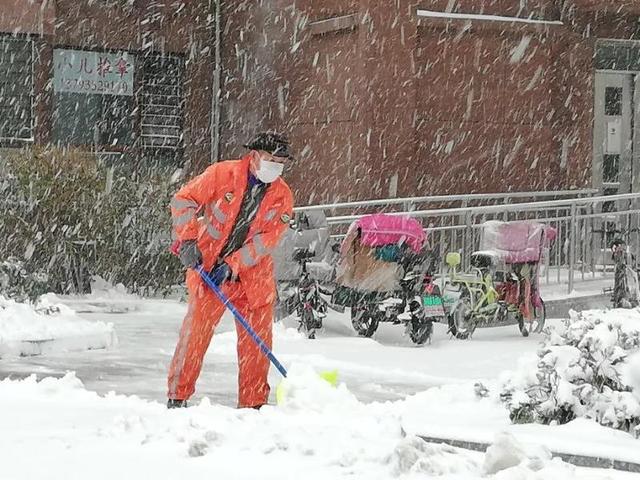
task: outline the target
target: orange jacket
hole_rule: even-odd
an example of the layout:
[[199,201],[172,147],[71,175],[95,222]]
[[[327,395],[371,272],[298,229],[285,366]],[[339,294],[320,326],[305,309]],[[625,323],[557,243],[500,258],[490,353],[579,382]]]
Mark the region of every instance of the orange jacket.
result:
[[[203,255],[203,265],[208,271],[213,267],[232,230],[239,212],[248,182],[250,157],[248,155],[239,160],[219,162],[211,166],[179,190],[170,202],[174,229],[179,241],[196,240]],[[275,301],[275,285],[271,253],[277,246],[281,237],[288,227],[289,221],[293,214],[293,198],[288,185],[280,178],[269,185],[250,227],[244,246],[224,259],[243,286],[251,305],[255,307]]]

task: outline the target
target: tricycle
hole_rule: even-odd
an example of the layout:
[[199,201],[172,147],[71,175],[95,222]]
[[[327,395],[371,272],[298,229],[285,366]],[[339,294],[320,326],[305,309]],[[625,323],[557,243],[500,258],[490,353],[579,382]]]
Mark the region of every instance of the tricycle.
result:
[[351,225],[341,246],[333,302],[351,307],[351,323],[357,334],[366,337],[372,337],[381,322],[405,326],[405,331],[415,344],[422,345],[432,338],[433,322],[444,321],[446,317],[439,287],[434,283],[432,274],[435,262],[426,244],[426,235],[420,222],[406,215],[375,214],[362,217]]

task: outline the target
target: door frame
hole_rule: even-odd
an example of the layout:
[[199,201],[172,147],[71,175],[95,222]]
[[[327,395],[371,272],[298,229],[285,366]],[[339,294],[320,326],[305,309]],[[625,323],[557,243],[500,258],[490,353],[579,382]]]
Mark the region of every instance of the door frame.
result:
[[[632,89],[631,124],[631,140],[632,154],[629,160],[631,178],[628,185],[631,192],[640,192],[640,70],[625,70],[602,69],[594,68],[593,87],[593,101],[594,109],[592,129],[593,140],[592,169],[596,167],[596,141],[595,137],[596,117],[596,77],[598,73],[611,74],[627,74],[632,76],[632,80],[631,85]],[[596,52],[600,45],[633,45],[640,46],[640,40],[612,38],[597,38],[594,47]],[[592,183],[595,188],[602,188],[602,185],[596,185],[596,180],[595,171],[592,171]]]
[[[627,96],[631,98],[622,104],[622,118],[629,117],[628,121],[622,124],[623,131],[622,135],[623,145],[621,146],[619,172],[620,180],[617,193],[624,193],[640,191],[637,162],[640,161],[640,102],[640,72],[635,72],[612,70],[603,70],[599,69],[594,72],[593,93],[593,99],[594,110],[592,130],[593,142],[592,169],[592,183],[594,187],[604,191],[606,187],[603,176],[604,172],[603,134],[595,129],[604,125],[598,125],[598,120],[606,121],[605,115],[601,112],[604,108],[605,96],[599,97],[598,89],[604,86],[598,80],[604,76],[616,77],[617,82],[612,82],[612,86],[619,86],[624,89],[628,89]],[[629,178],[629,181],[624,181],[624,178]]]

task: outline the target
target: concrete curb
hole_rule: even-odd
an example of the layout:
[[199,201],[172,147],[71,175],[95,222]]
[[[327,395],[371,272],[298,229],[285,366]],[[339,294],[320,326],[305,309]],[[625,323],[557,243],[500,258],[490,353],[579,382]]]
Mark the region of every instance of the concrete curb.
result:
[[[553,456],[561,458],[565,462],[580,467],[607,469],[612,469],[625,472],[636,473],[640,473],[640,464],[636,463],[603,457],[595,457],[558,452],[551,452]],[[428,443],[441,444],[445,444],[453,447],[482,452],[485,452],[491,444],[482,442],[468,441],[426,436],[417,436]]]
[[611,295],[603,294],[589,296],[577,297],[549,301],[545,301],[546,313],[547,318],[567,318],[570,310],[583,311],[581,310],[596,309],[611,308]]

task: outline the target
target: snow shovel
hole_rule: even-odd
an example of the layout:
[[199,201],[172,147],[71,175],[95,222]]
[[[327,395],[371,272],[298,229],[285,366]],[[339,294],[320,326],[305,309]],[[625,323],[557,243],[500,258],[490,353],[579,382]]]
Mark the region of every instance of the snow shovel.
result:
[[[234,316],[236,320],[245,330],[284,378],[287,378],[287,371],[270,349],[230,301],[228,297],[223,293],[220,287],[216,285],[202,265],[198,265],[195,269],[202,279],[218,297],[225,307],[229,309]],[[320,372],[320,376],[334,387],[337,383],[337,371]],[[276,389],[276,400],[279,405],[284,397],[285,393],[279,384]]]

